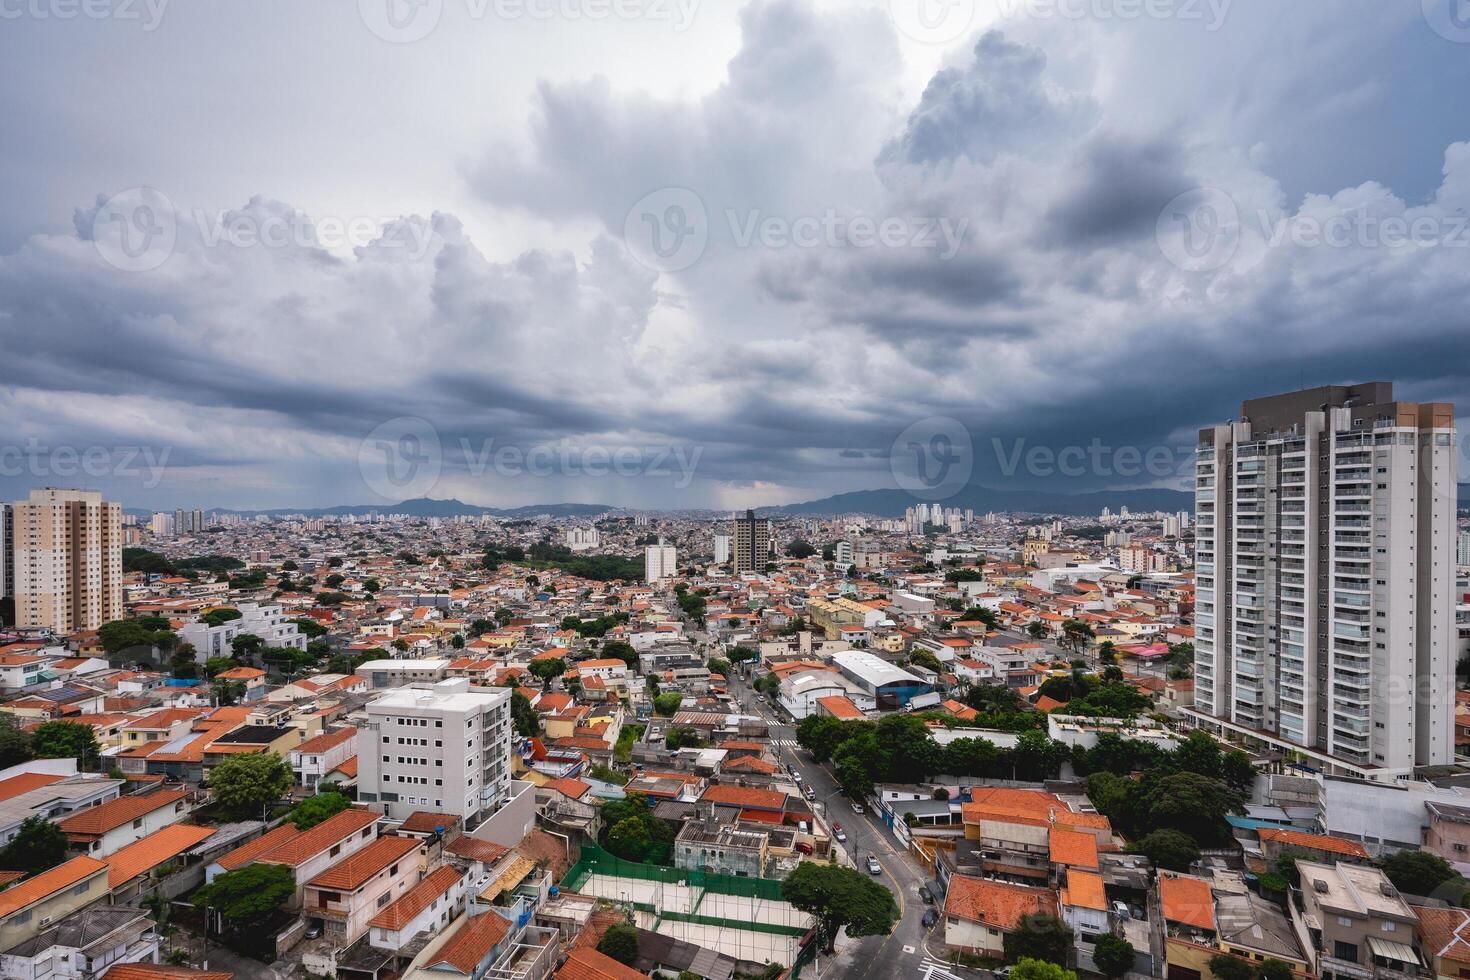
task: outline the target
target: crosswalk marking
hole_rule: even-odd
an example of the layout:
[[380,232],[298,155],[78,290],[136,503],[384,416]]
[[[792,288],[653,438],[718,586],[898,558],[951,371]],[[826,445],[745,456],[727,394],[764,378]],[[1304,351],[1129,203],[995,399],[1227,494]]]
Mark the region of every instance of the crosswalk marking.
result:
[[948,969],[949,964],[944,963],[926,955],[920,965],[920,975],[929,980],[965,980]]
[[774,741],[774,745],[785,747],[798,747],[798,742],[793,739],[779,739]]

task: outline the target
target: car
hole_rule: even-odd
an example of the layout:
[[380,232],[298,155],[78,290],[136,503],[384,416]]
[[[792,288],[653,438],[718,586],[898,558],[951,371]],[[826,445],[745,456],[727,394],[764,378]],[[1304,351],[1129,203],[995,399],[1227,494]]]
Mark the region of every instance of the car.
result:
[[992,976],[997,980],[1008,980],[1012,970],[1011,966],[1005,966],[992,971]]
[[800,772],[794,770],[793,768],[790,774],[795,783],[799,785],[803,782],[802,777]]
[[921,923],[924,928],[929,928],[937,923],[939,916],[937,909],[926,909],[922,917]]
[[803,792],[806,799],[813,800],[816,798],[816,793],[812,786],[808,784],[804,787]]
[[1131,914],[1128,905],[1122,901],[1112,901],[1111,906],[1112,911],[1119,919],[1126,920],[1131,919]]
[[839,842],[846,842],[847,836],[840,825],[834,825],[833,830],[834,838]]
[[304,933],[304,938],[309,939],[313,939],[320,938],[323,934],[323,924],[321,920],[313,920],[307,927]]
[[919,885],[918,892],[920,898],[924,904],[929,905],[934,904],[934,896],[925,885]]
[[867,869],[871,875],[882,875],[882,867],[876,859],[870,855],[867,859]]
[[865,812],[863,807],[860,803],[854,802],[851,805],[853,812],[860,815]]

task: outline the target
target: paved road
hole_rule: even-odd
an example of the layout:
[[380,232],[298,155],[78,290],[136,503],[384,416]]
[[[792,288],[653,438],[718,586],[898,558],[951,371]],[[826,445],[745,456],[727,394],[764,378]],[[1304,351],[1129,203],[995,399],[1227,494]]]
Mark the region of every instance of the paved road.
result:
[[[918,896],[918,886],[926,881],[922,866],[902,852],[891,833],[867,806],[863,815],[856,814],[828,768],[816,765],[807,751],[795,745],[795,728],[776,715],[776,709],[757,700],[756,693],[732,669],[729,692],[770,724],[770,737],[776,744],[779,763],[792,765],[817,794],[812,803],[823,821],[840,824],[848,838],[844,849],[858,869],[866,872],[866,857],[875,855],[883,871],[881,879],[894,894],[901,914],[890,936],[865,937],[847,946],[835,965],[844,979],[864,980],[904,976],[927,976],[926,966],[943,954],[942,931],[937,926],[932,938],[920,923],[926,907]],[[986,978],[985,971],[953,970],[961,978]],[[829,968],[825,960],[819,965],[824,976]]]

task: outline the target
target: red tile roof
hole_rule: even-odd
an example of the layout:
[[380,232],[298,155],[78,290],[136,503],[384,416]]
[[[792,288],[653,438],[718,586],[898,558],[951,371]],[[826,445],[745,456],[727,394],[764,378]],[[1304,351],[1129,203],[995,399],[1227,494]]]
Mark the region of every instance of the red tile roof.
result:
[[1261,841],[1274,841],[1286,846],[1310,849],[1367,860],[1369,855],[1365,848],[1357,842],[1327,835],[1314,834],[1288,828],[1262,828],[1257,832]]
[[644,975],[593,949],[581,948],[570,953],[556,975],[559,980],[647,980]]
[[100,836],[157,810],[177,804],[189,795],[187,790],[164,790],[137,795],[123,796],[102,805],[72,814],[58,823],[58,827],[69,836]]
[[109,868],[109,887],[114,889],[193,848],[215,833],[215,828],[183,824],[173,824],[122,848],[104,859]]
[[379,815],[363,809],[352,808],[338,813],[319,824],[284,841],[275,849],[258,857],[261,861],[292,866],[298,866],[338,842],[376,823]]
[[785,793],[763,789],[724,785],[709,785],[701,796],[701,801],[750,809],[783,810],[789,798]]
[[488,911],[462,920],[459,927],[436,953],[429,964],[431,968],[440,964],[446,964],[461,973],[471,975],[494,947],[504,940],[509,932],[509,922],[494,911]]
[[229,972],[203,971],[185,967],[142,962],[115,965],[102,975],[101,980],[233,980],[234,974]]
[[104,862],[85,856],[79,856],[9,888],[0,893],[0,917],[6,917],[40,900],[77,884],[108,867]]
[[435,900],[449,892],[453,886],[461,880],[461,872],[451,865],[442,865],[386,907],[369,922],[369,926],[389,930],[398,930],[409,924],[419,915],[433,904]]
[[1002,931],[1015,931],[1024,915],[1039,913],[1057,915],[1058,907],[1055,896],[1050,890],[955,874],[951,880],[945,903],[945,915],[988,924]]
[[1213,895],[1211,883],[1203,879],[1160,870],[1158,880],[1162,911],[1166,920],[1207,930],[1215,930]]
[[336,731],[322,734],[308,740],[295,747],[292,751],[303,754],[315,754],[324,753],[345,742],[355,739],[358,733],[356,728],[344,728]]
[[360,888],[380,872],[420,847],[420,840],[390,834],[381,836],[368,845],[328,868],[307,883],[314,887],[345,891],[354,891]]

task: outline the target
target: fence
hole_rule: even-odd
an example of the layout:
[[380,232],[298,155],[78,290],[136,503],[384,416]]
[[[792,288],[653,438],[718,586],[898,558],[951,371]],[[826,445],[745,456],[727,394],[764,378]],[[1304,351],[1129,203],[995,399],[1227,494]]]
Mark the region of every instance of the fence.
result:
[[686,886],[727,895],[735,895],[772,901],[783,901],[779,881],[768,879],[742,877],[635,862],[620,858],[598,846],[589,844],[582,847],[580,858],[563,879],[562,887],[575,892],[592,874],[597,874]]

